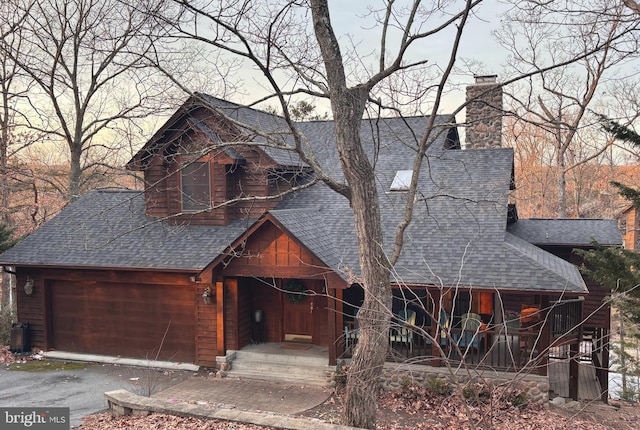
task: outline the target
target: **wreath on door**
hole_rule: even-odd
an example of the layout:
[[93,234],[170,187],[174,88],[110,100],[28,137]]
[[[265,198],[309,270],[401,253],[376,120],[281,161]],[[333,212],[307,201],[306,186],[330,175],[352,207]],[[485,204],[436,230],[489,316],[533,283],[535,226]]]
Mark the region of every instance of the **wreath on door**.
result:
[[286,293],[287,299],[292,303],[297,304],[302,303],[305,299],[307,295],[305,293],[306,289],[305,288],[300,281],[296,280],[290,280],[283,288]]

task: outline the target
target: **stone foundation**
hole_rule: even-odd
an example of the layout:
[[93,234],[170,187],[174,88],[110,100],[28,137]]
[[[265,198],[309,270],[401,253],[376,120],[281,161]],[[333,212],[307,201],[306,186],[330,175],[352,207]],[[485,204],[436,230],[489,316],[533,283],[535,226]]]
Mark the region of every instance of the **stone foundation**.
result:
[[[460,369],[455,375],[451,375],[445,367],[435,367],[420,365],[393,364],[389,363],[384,366],[383,373],[380,378],[380,387],[385,390],[395,390],[411,384],[426,386],[434,378],[454,386],[458,383],[461,387],[471,380],[475,383],[482,383],[490,387],[503,388],[522,391],[529,402],[542,405],[548,408],[549,394],[549,384],[548,377],[530,374],[520,374],[487,370],[472,370]],[[342,370],[346,364],[339,364],[337,367],[338,371],[332,374],[333,382],[343,377]]]

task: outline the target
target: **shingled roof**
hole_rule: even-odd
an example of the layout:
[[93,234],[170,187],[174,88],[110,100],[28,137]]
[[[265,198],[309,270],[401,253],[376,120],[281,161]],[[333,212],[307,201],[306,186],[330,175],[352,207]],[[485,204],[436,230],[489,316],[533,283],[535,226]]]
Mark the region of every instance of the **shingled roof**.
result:
[[[512,183],[513,151],[509,149],[460,150],[455,125],[451,116],[438,116],[431,145],[423,161],[413,218],[404,236],[405,244],[393,272],[393,282],[414,285],[443,285],[506,290],[585,293],[586,289],[577,268],[506,231],[508,194]],[[165,221],[144,216],[144,197],[138,192],[116,191],[93,191],[68,206],[57,216],[0,257],[0,264],[45,266],[200,271],[216,258],[255,221],[237,219],[226,226],[172,226]],[[321,183],[289,195],[270,213],[285,228],[330,268],[345,279],[347,272],[358,273],[358,253],[353,224],[353,216],[347,200]],[[429,118],[417,116],[408,118],[391,118],[362,121],[361,131],[363,143],[375,168],[381,208],[386,253],[392,255],[397,223],[402,219],[406,193],[389,190],[397,170],[412,170],[417,146]],[[343,180],[335,145],[332,121],[312,121],[297,124],[309,143],[308,152],[338,181]],[[200,99],[210,103],[212,108],[244,124],[282,133],[283,140],[291,139],[284,129],[283,118],[199,94]],[[265,148],[265,152],[282,165],[289,166],[301,163],[292,152],[276,148]]]
[[[410,285],[439,285],[508,290],[587,293],[583,280],[575,266],[533,245],[505,232],[512,154],[511,149],[493,149],[478,151],[447,151],[431,158],[418,186],[420,197],[411,223],[405,234],[405,246],[394,269],[394,282]],[[357,244],[355,240],[352,215],[347,200],[321,185],[290,196],[271,213],[280,223],[328,265],[339,273],[347,271],[359,273]],[[377,176],[388,180],[379,180],[384,234],[387,254],[391,256],[396,226],[403,215],[401,209],[407,194],[385,191],[393,177],[390,171]],[[386,164],[382,155],[377,170],[384,172]]]
[[507,231],[531,243],[541,246],[557,246],[580,247],[590,246],[593,241],[605,246],[622,246],[622,239],[615,220],[597,219],[521,219],[509,225]]
[[198,272],[220,253],[248,227],[246,220],[236,220],[226,226],[207,226],[169,225],[167,221],[145,216],[144,195],[137,191],[111,191],[104,190],[87,192],[76,201],[68,205],[57,215],[0,257],[3,265],[13,265],[49,267],[151,269]]

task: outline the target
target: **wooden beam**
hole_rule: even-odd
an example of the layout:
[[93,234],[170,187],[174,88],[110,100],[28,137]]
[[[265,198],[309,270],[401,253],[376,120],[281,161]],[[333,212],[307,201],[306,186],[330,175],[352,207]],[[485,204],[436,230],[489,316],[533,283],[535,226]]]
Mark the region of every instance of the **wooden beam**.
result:
[[431,326],[435,328],[435,333],[431,333],[434,340],[427,348],[427,354],[433,357],[432,366],[437,367],[441,367],[441,358],[439,346],[442,345],[440,334],[442,328],[438,329],[438,325],[440,321],[441,303],[441,298],[440,289],[427,289],[429,295],[433,298],[434,304]]
[[261,277],[291,279],[291,278],[302,279],[318,279],[327,280],[331,285],[348,287],[344,280],[333,272],[329,272],[327,268],[308,266],[301,266],[295,267],[266,265],[262,264],[240,265],[233,264],[224,269],[225,276],[248,277]]
[[541,376],[545,376],[549,373],[547,367],[549,362],[548,358],[549,348],[552,342],[551,335],[552,337],[551,331],[552,321],[549,321],[549,317],[551,312],[549,296],[544,295],[540,296],[540,306],[544,313],[543,325],[541,328],[540,339],[538,345],[538,354],[540,357],[538,372]]
[[569,397],[576,401],[579,400],[579,348],[580,342],[574,342],[570,344],[569,365]]
[[342,296],[342,290],[337,290],[334,288],[327,288],[328,307],[328,321],[329,343],[329,365],[336,365],[337,359],[338,333],[336,327],[336,318],[339,322],[338,327],[342,327],[342,312],[337,312],[337,307],[336,300]]
[[20,274],[33,277],[37,276],[43,279],[49,279],[71,281],[94,281],[131,284],[176,285],[184,286],[193,284],[189,278],[197,273],[193,272],[178,272],[143,270],[109,269],[102,270],[59,268],[61,269],[25,267],[23,266],[17,269]]
[[610,358],[609,355],[610,353],[609,348],[610,330],[607,328],[600,328],[600,338],[599,342],[600,346],[600,355],[601,359],[600,366],[597,370],[597,373],[600,385],[601,401],[608,404],[608,395],[609,393],[608,386]]
[[224,311],[224,285],[222,281],[218,281],[215,283],[216,293],[216,297],[215,297],[217,309],[216,339],[217,347],[217,356],[225,356],[226,354],[225,348]]

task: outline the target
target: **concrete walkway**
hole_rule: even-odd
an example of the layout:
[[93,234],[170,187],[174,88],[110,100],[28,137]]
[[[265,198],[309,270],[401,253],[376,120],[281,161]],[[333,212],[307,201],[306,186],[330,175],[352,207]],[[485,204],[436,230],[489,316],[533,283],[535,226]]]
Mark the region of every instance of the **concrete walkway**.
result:
[[116,414],[146,414],[151,412],[234,421],[286,429],[353,430],[353,427],[325,423],[319,420],[297,417],[292,415],[311,409],[327,400],[331,394],[331,389],[315,386],[291,385],[268,381],[228,378],[219,379],[198,375],[155,394],[151,398],[140,396],[124,390],[118,390],[105,393],[110,407]]

